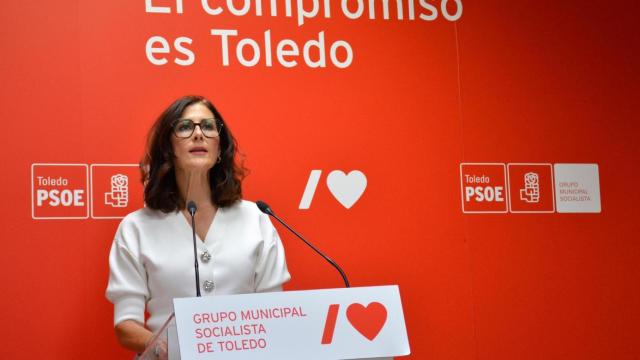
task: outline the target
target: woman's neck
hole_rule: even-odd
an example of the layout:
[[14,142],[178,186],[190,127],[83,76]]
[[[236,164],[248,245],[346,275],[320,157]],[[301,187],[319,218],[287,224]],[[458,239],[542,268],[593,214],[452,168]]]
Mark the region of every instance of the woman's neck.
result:
[[198,207],[203,209],[214,205],[212,201],[211,192],[209,181],[208,171],[196,170],[186,170],[176,169],[176,179],[178,188],[182,197],[185,201],[185,203],[189,201],[194,201]]

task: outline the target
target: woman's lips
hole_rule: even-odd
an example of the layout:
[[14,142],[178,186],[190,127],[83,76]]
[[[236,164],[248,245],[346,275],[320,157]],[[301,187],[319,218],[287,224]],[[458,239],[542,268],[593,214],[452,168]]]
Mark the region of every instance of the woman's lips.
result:
[[191,152],[189,153],[198,155],[207,154],[207,150],[204,148],[194,148],[188,151]]

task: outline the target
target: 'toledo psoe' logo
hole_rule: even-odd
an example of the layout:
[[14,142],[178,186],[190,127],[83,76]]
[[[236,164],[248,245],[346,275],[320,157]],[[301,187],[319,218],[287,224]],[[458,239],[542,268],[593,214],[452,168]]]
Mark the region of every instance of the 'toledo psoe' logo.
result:
[[84,164],[40,164],[36,163],[31,165],[32,197],[32,219],[87,219],[89,216],[87,192],[88,186],[88,166]]
[[460,172],[462,207],[463,213],[588,213],[601,213],[601,208],[598,164],[560,164],[540,163],[511,163],[507,164],[501,163],[460,163]]
[[464,213],[507,213],[506,188],[506,174],[505,165],[500,163],[462,163],[460,166],[462,201],[462,208]]
[[138,166],[134,164],[94,164],[90,165],[86,164],[36,163],[31,165],[32,193],[32,219],[86,219],[90,217],[96,219],[119,219],[142,206],[142,186],[137,180],[139,176]]

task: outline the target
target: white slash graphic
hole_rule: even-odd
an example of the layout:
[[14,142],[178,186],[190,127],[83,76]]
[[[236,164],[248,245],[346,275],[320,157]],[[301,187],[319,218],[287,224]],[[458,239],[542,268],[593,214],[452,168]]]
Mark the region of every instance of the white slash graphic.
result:
[[309,209],[317,187],[322,171],[323,170],[312,170],[309,177],[307,184],[299,205],[299,209]]

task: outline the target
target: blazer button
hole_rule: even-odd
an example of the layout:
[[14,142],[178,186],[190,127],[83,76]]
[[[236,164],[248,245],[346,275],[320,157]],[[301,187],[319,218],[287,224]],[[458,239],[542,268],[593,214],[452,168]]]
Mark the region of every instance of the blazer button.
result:
[[203,286],[204,290],[208,292],[212,291],[214,288],[214,282],[209,280],[205,280],[207,281],[204,281]]
[[206,250],[201,254],[201,258],[202,262],[207,263],[211,260],[212,257],[210,253]]

